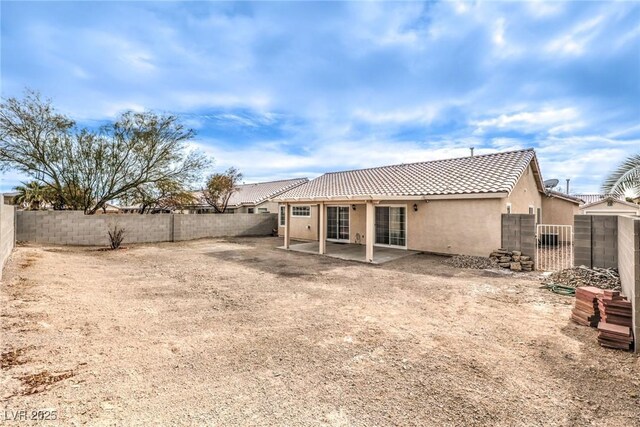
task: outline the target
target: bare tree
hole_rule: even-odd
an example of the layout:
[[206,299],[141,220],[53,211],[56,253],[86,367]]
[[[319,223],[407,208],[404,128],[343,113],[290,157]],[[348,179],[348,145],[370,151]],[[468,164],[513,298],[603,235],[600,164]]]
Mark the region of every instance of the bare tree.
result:
[[243,176],[236,168],[231,167],[224,173],[217,173],[210,176],[206,182],[205,187],[202,191],[203,197],[208,204],[213,207],[217,213],[223,213],[226,211],[229,200],[235,191],[237,191],[237,187]]
[[181,186],[197,181],[209,162],[202,153],[188,149],[187,143],[195,136],[194,131],[185,128],[175,116],[146,112],[142,113],[126,112],[114,123],[104,126],[97,131],[77,128],[73,121],[55,111],[50,100],[43,100],[37,92],[28,91],[23,99],[9,98],[0,103],[0,170],[15,169],[50,187],[55,191],[57,200],[54,207],[79,208],[92,215],[107,202],[143,185],[164,182],[173,182]]

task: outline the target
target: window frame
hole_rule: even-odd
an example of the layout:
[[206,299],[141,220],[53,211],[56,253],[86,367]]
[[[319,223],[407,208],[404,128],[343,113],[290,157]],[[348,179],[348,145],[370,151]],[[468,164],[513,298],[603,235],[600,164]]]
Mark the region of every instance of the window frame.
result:
[[[311,206],[309,205],[292,205],[291,208],[291,217],[303,217],[307,218],[311,217]],[[296,208],[306,208],[308,213],[304,214],[296,214],[295,211]]]
[[286,207],[285,205],[281,205],[279,208],[279,226],[282,227],[286,226]]

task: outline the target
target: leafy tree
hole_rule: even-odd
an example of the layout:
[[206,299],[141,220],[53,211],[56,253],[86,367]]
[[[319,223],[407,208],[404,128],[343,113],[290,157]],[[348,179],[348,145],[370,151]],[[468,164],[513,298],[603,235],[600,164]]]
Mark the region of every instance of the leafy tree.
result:
[[226,211],[228,203],[233,193],[237,191],[237,187],[243,176],[236,168],[231,167],[224,173],[217,173],[210,176],[206,182],[205,187],[202,191],[203,197],[207,204],[213,207],[217,213],[223,213]]
[[32,181],[15,187],[14,190],[18,192],[18,194],[14,199],[14,203],[15,203],[24,208],[30,210],[38,210],[44,208],[47,204],[51,204],[55,196],[55,195],[50,188],[42,185],[36,181]]
[[181,186],[197,181],[209,162],[200,152],[188,149],[188,142],[195,136],[194,131],[185,128],[175,116],[146,112],[142,113],[126,112],[113,123],[104,126],[96,131],[77,127],[73,121],[56,111],[49,100],[43,100],[37,92],[28,91],[23,99],[9,98],[0,103],[0,170],[15,169],[52,188],[56,195],[55,208],[83,209],[87,214],[93,214],[107,202],[140,187],[161,182],[171,182]]
[[626,159],[620,166],[609,175],[602,186],[602,190],[609,194],[621,195],[627,192],[633,193],[633,198],[640,198],[640,154],[635,154]]

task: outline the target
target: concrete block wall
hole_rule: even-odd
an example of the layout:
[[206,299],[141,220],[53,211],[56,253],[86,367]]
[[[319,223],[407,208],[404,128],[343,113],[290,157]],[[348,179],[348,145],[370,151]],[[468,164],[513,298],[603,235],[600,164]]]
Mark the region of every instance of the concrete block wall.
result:
[[169,214],[149,215],[85,215],[80,211],[18,211],[17,216],[17,240],[45,243],[73,245],[107,245],[109,242],[107,232],[116,224],[125,230],[124,242],[129,243],[137,243],[167,241],[171,239]]
[[574,265],[577,266],[583,265],[591,267],[592,252],[591,251],[591,216],[587,215],[574,215]]
[[0,280],[2,277],[2,272],[4,265],[11,254],[15,245],[15,207],[10,205],[5,205],[2,194],[0,197]]
[[277,229],[277,214],[266,213],[258,214],[235,213],[235,214],[179,215],[174,215],[174,240],[179,241],[210,237],[233,236],[266,235],[270,235],[274,229]]
[[614,215],[604,215],[600,216],[588,215],[576,215],[574,218],[574,240],[575,244],[574,257],[574,266],[584,265],[589,267],[610,268],[618,268],[618,216]]
[[515,250],[520,251],[525,255],[535,258],[536,252],[536,232],[535,215],[523,214],[502,214],[502,228],[501,232],[502,240],[502,248],[512,251]]
[[277,214],[215,214],[197,215],[167,214],[141,215],[137,214],[115,215],[85,215],[80,211],[17,211],[16,240],[53,244],[101,246],[109,245],[108,230],[116,224],[125,230],[124,243],[143,243],[186,240],[208,237],[254,235],[270,235],[273,229],[277,227]]
[[619,270],[622,287],[622,292],[632,304],[633,308],[633,326],[635,341],[635,351],[640,353],[640,345],[638,341],[640,340],[640,217],[627,217],[619,216],[617,233],[618,239],[618,258]]

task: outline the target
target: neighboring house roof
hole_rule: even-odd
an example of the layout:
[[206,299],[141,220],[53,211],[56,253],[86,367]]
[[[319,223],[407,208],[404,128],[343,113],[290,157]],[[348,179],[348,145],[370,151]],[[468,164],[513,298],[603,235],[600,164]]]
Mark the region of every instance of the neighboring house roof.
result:
[[265,182],[239,185],[236,191],[232,195],[227,206],[234,207],[256,205],[268,200],[289,190],[295,188],[308,182],[308,178],[298,178],[293,179]]
[[581,205],[585,203],[584,202],[581,198],[571,195],[564,193],[552,190],[546,190],[546,192],[547,196],[559,198],[567,201]]
[[[269,200],[285,192],[308,182],[308,178],[296,178],[292,179],[238,185],[236,191],[232,194],[227,206],[229,208],[237,208],[243,206],[254,206]],[[194,196],[204,204],[203,200],[202,192],[195,192]]]
[[640,205],[634,203],[628,202],[625,200],[621,200],[613,196],[611,197],[607,197],[601,200],[590,203],[580,206],[580,209],[584,210],[585,209],[591,208],[598,205],[610,202],[617,204],[624,205],[633,208],[637,210],[640,209]]
[[534,172],[539,192],[545,192],[537,160],[533,149],[522,150],[475,156],[396,165],[349,171],[328,173],[282,194],[275,200],[315,200],[344,198],[353,199],[396,197],[475,195],[486,195],[496,197],[506,196],[513,190],[517,182],[530,164]]
[[583,203],[590,204],[596,202],[601,201],[608,198],[612,198],[620,200],[624,200],[623,196],[613,195],[601,193],[600,194],[596,193],[590,194],[573,194],[572,196],[583,200]]

